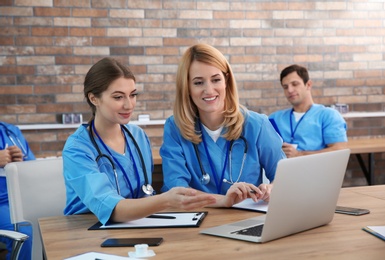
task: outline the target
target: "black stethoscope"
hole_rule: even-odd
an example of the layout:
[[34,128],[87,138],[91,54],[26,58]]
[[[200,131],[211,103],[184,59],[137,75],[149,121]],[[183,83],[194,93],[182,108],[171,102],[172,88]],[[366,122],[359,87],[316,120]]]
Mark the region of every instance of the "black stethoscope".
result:
[[[234,139],[227,143],[227,149],[225,163],[221,177],[222,181],[226,183],[233,184],[239,181],[242,175],[248,148],[247,141],[242,135],[240,138],[244,143],[244,152],[241,166],[240,171],[238,175],[238,178],[234,181],[232,177],[232,149],[235,144]],[[204,169],[199,153],[197,144],[193,144],[198,161],[202,175],[200,180],[202,184],[207,185],[211,180],[210,176]],[[204,136],[202,133],[202,141],[209,161],[210,167],[213,173],[215,172],[215,170],[210,156],[207,147]],[[229,158],[229,180],[223,178],[228,158]],[[220,184],[216,181],[218,193],[220,192]],[[199,131],[201,131],[200,127],[200,123],[198,123],[199,127]],[[216,174],[214,174],[214,177],[216,179]]]
[[[5,130],[5,132],[8,137],[12,143],[14,145],[20,148],[23,154],[23,158],[27,157],[28,155],[28,148],[26,148],[16,134],[8,128],[5,124],[1,123],[0,124]],[[3,135],[2,137],[2,141],[6,148],[7,145],[5,139]]]
[[[92,121],[90,125],[89,134],[91,141],[96,149],[97,149],[98,155],[95,160],[97,162],[103,157],[107,159],[110,163],[113,169],[115,179],[115,183],[117,188],[118,194],[121,195],[120,187],[118,182],[118,178],[116,169],[115,164],[111,156],[102,153],[93,136],[93,131],[97,135],[100,140],[103,140],[99,136],[94,126],[94,121]],[[138,152],[140,159],[141,165],[143,169],[143,173],[145,180],[145,184],[142,185],[143,192],[147,195],[154,195],[154,190],[148,180],[148,177],[143,156],[138,144],[129,130],[122,124],[121,127],[129,136],[133,142]],[[135,161],[129,148],[137,176],[139,176],[138,170]],[[124,176],[127,180],[131,190],[131,191],[134,196],[133,190],[127,176]],[[117,162],[119,166],[124,173],[123,167]],[[138,187],[140,181],[138,177]],[[127,147],[128,145],[127,141],[126,139]],[[105,146],[103,142],[101,143]]]

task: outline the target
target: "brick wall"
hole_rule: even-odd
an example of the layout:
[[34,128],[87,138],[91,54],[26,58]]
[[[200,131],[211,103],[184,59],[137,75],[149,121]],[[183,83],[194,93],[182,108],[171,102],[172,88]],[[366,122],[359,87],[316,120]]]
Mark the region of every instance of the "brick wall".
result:
[[[82,97],[82,84],[85,74],[93,63],[105,56],[112,56],[129,65],[136,74],[138,82],[137,86],[141,91],[134,119],[140,114],[149,114],[152,119],[163,119],[171,115],[174,96],[174,82],[177,63],[185,48],[197,42],[204,42],[214,45],[226,55],[234,70],[240,91],[241,102],[250,109],[266,114],[288,106],[278,81],[280,70],[289,64],[298,63],[307,66],[314,83],[313,93],[315,101],[324,104],[347,103],[352,111],[385,111],[385,64],[384,60],[385,4],[381,1],[244,1],[181,1],[153,0],[149,1],[113,0],[0,0],[0,120],[15,124],[60,123],[62,113],[80,112],[87,121],[89,110]],[[67,137],[73,130],[25,131],[36,156],[58,155]],[[349,136],[385,135],[385,118],[371,119],[348,119]],[[161,144],[161,129],[147,128],[156,147]]]

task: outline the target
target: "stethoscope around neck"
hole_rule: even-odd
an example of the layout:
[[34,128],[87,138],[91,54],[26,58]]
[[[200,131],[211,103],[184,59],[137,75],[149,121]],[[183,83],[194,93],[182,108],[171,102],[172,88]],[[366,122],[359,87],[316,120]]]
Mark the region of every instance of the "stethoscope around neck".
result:
[[[11,130],[4,124],[0,122],[0,124],[5,130],[5,132],[8,137],[12,143],[14,145],[20,148],[23,154],[23,158],[26,158],[28,155],[28,148],[26,148],[16,134]],[[4,136],[2,136],[2,141],[5,146],[6,144],[6,142]]]
[[[244,151],[241,166],[240,171],[236,180],[234,182],[232,175],[232,151],[233,147],[235,144],[234,140],[231,140],[229,146],[226,156],[227,156],[225,162],[224,168],[225,170],[227,159],[228,156],[229,158],[229,180],[225,179],[222,175],[221,178],[223,178],[223,182],[230,184],[233,184],[239,181],[242,175],[245,161],[247,153],[248,147],[246,138],[240,135],[240,139],[244,142]],[[194,148],[202,175],[200,179],[200,180],[202,184],[206,185],[210,182],[211,178],[209,174],[205,171],[199,153],[197,144],[193,143]],[[206,151],[210,164],[210,165],[213,169],[211,159],[207,149],[205,141],[202,132],[202,141]],[[219,193],[219,188],[218,191]]]
[[[115,164],[111,156],[102,153],[98,145],[97,144],[93,135],[93,131],[97,135],[98,135],[94,127],[94,121],[92,121],[89,128],[89,133],[90,139],[93,145],[96,149],[98,153],[98,155],[95,160],[97,162],[103,157],[107,159],[110,163],[112,167],[114,174],[115,182],[117,189],[118,194],[121,195],[120,186],[118,180],[118,178]],[[150,183],[149,182],[146,168],[142,153],[138,144],[133,136],[129,130],[123,125],[121,125],[121,127],[129,136],[133,142],[138,152],[140,159],[141,165],[143,169],[143,173],[145,181],[145,184],[142,185],[142,191],[147,195],[152,195],[154,194],[154,190]],[[138,171],[134,161],[135,170]],[[140,182],[138,178],[138,187]],[[134,160],[133,156],[131,160]]]

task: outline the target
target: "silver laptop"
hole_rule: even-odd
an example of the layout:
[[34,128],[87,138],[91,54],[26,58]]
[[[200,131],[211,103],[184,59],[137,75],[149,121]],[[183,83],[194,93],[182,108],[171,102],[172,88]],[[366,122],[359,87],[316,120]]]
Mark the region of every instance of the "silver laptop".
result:
[[210,228],[199,232],[205,234],[241,240],[259,243],[265,242],[280,238],[327,224],[332,221],[334,215],[337,202],[344,177],[350,153],[349,149],[335,151],[280,160],[277,167],[274,183],[266,215],[251,218],[241,221]]

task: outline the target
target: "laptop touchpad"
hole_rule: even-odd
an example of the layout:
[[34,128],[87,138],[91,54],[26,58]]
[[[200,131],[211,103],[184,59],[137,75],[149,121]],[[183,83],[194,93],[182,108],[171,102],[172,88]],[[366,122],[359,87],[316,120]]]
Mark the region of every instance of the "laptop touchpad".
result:
[[256,225],[261,224],[264,222],[260,220],[250,219],[252,220],[246,220],[242,221],[229,224],[229,225],[233,226],[242,227],[247,227]]

